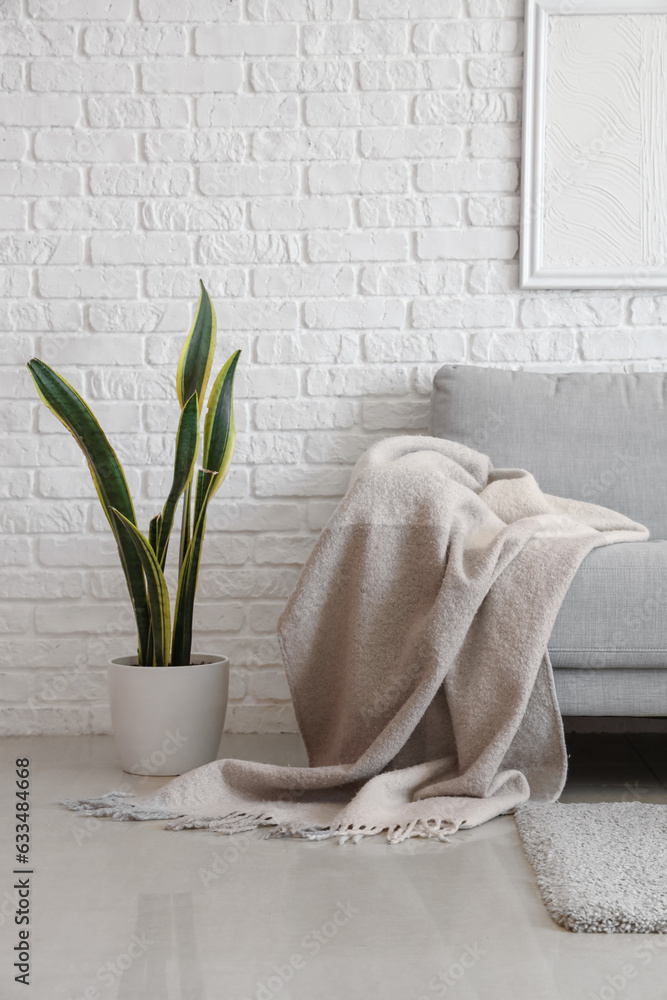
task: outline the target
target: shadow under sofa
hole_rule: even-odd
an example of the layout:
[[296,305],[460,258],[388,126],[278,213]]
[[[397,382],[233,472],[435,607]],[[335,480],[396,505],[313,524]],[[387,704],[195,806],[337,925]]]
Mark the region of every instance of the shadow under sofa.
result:
[[462,365],[445,365],[436,373],[431,404],[430,434],[456,441],[489,455],[495,468],[523,468],[531,472],[544,492],[594,503],[617,510],[650,529],[649,541],[619,543],[595,549],[583,560],[562,605],[548,644],[561,714],[568,716],[667,716],[667,492],[667,373],[538,373]]

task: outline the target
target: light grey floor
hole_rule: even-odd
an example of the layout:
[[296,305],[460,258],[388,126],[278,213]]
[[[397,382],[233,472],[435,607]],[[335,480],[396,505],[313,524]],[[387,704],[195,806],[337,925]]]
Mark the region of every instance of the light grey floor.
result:
[[[437,997],[532,1000],[664,1000],[667,996],[667,936],[573,935],[554,925],[541,904],[531,869],[522,855],[513,819],[505,817],[454,837],[450,844],[413,841],[390,848],[379,836],[356,845],[263,839],[259,833],[226,838],[205,831],[165,832],[159,823],[118,823],[89,819],[57,806],[60,798],[98,794],[124,783],[143,792],[166,780],[132,778],[119,770],[111,737],[44,737],[3,739],[1,759],[0,868],[0,998],[29,997],[33,1000],[280,1000],[433,1000]],[[572,734],[567,738],[572,757],[565,801],[632,800],[667,803],[667,734],[595,735]],[[13,982],[12,950],[17,941],[12,905],[14,759],[30,756],[32,775],[33,878],[31,937],[34,970],[30,990]],[[227,737],[223,739],[222,755],[296,763],[302,760],[298,737]]]

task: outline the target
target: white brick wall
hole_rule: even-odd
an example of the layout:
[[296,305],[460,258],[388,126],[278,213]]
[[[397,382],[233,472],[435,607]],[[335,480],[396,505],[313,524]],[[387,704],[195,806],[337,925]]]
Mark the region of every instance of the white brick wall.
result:
[[1,431],[0,720],[4,733],[109,731],[104,672],[107,657],[133,649],[132,620],[113,544],[79,452],[39,402],[23,365],[34,353],[58,368],[91,400],[126,466],[144,526],[165,496],[177,410],[173,389],[174,367],[201,276],[217,302],[221,360],[237,347],[244,349],[237,384],[238,451],[232,472],[212,511],[197,612],[198,648],[227,652],[234,665],[229,727],[237,731],[292,729],[294,722],[275,636],[275,622],[315,539],[345,488],[350,465],[371,442],[387,434],[425,430],[431,374],[445,361],[534,366],[664,366],[667,295],[518,293],[517,276],[522,1],[512,0],[9,0],[0,4],[0,219]]

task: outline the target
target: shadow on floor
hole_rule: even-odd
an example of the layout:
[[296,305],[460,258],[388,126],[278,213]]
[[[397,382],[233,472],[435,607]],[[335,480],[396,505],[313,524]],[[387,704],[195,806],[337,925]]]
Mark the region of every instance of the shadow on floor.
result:
[[567,785],[560,800],[567,802],[601,800],[654,802],[667,803],[667,733],[574,733],[565,734],[569,760]]

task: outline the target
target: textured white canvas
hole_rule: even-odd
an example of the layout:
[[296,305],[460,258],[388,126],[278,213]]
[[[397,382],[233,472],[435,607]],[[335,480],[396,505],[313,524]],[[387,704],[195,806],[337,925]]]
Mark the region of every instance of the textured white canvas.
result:
[[667,5],[651,4],[649,10],[601,0],[586,0],[573,11],[562,13],[549,1],[532,3],[533,17],[529,26],[528,50],[529,68],[526,80],[526,178],[524,183],[523,284],[532,287],[664,287],[667,283],[667,84]]
[[666,261],[667,119],[664,114],[667,55],[667,16],[646,15],[638,16],[589,16],[550,18],[547,59],[547,114],[545,171],[545,264],[565,266],[658,266]]

